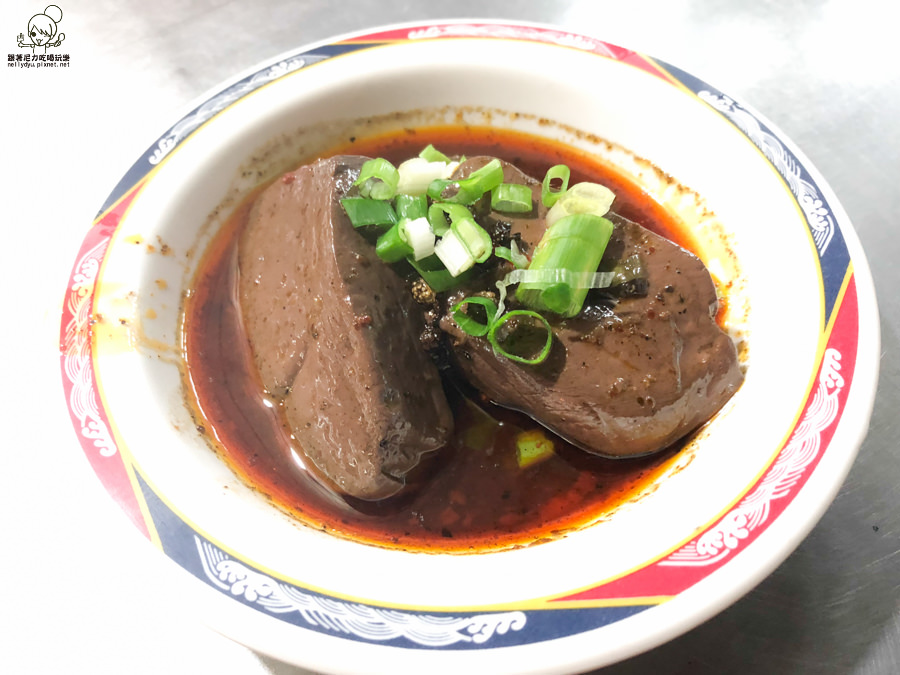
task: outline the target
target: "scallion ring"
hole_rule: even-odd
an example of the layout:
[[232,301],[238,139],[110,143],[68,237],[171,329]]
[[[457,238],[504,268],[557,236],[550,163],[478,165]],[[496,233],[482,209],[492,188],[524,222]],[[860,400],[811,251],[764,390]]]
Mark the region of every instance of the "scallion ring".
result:
[[419,196],[425,194],[427,189],[433,180],[449,178],[455,169],[456,163],[430,162],[420,156],[403,161],[397,168],[399,177],[396,189],[397,195],[402,194]]
[[[552,347],[553,333],[549,322],[539,313],[529,310],[512,310],[493,321],[488,330],[487,338],[496,353],[511,360],[528,365],[536,365],[541,363],[548,357]],[[509,320],[518,317],[526,317],[538,320],[546,330],[546,339],[541,349],[536,356],[530,358],[513,353],[503,346],[497,336],[498,330]]]
[[460,240],[476,263],[483,263],[489,258],[493,250],[493,246],[491,238],[487,231],[479,225],[470,217],[456,218],[451,225],[451,230]]
[[434,202],[428,208],[427,217],[434,233],[439,236],[442,236],[450,229],[453,222],[461,218],[471,218],[471,213],[467,207],[457,204],[442,202]]
[[480,168],[471,173],[467,178],[460,181],[461,191],[469,191],[473,196],[477,195],[473,201],[477,200],[483,194],[491,191],[498,186],[502,184],[503,178],[503,171],[502,166],[499,160],[495,158]]
[[426,195],[411,195],[399,193],[394,199],[394,207],[399,219],[405,219],[414,220],[418,218],[427,216],[428,205]]
[[527,271],[531,273],[549,270],[554,277],[548,280],[522,281],[516,292],[516,299],[532,309],[548,310],[565,317],[573,317],[580,312],[587,294],[587,283],[573,284],[566,278],[556,278],[556,270],[565,270],[572,276],[588,278],[596,272],[613,230],[613,225],[609,220],[592,214],[573,214],[560,219],[545,232],[535,251]]
[[[486,335],[496,320],[497,306],[495,302],[489,298],[478,296],[472,296],[462,300],[454,305],[451,310],[452,317],[462,331],[471,336],[478,337]],[[486,319],[485,323],[479,322],[477,318],[468,313],[463,311],[463,307],[467,305],[476,305],[481,306],[484,310]]]
[[[553,331],[548,321],[538,313],[530,310],[514,310],[500,316],[498,306],[492,299],[480,296],[470,296],[455,304],[450,311],[453,319],[462,331],[468,335],[475,337],[486,337],[495,353],[500,356],[526,365],[536,365],[546,360],[552,347]],[[537,355],[532,357],[524,356],[509,350],[497,335],[498,330],[511,318],[525,318],[538,321],[546,331],[546,338]],[[481,321],[470,313],[463,310],[466,305],[477,305],[483,308],[485,321]]]
[[[570,176],[570,170],[567,165],[559,164],[550,168],[546,173],[542,183],[542,190],[541,194],[542,204],[548,208],[553,206],[560,197],[566,193]],[[561,185],[557,188],[554,184],[559,181]]]
[[389,200],[394,196],[399,180],[399,172],[390,162],[383,158],[368,159],[362,166],[360,173],[354,185],[358,187],[361,196],[377,200]]
[[352,224],[356,228],[372,225],[379,226],[392,226],[398,222],[397,216],[390,202],[359,197],[341,198],[341,204]]
[[426,217],[420,217],[415,219],[403,219],[398,224],[399,234],[401,238],[412,250],[412,258],[415,260],[420,260],[433,254],[435,247],[435,236]]
[[458,181],[447,179],[435,179],[429,185],[426,192],[427,196],[436,203],[449,203],[462,204],[463,197],[459,196],[460,189]]
[[413,254],[413,247],[405,241],[401,229],[400,223],[397,223],[379,237],[376,242],[376,253],[380,259],[387,263],[395,263]]
[[518,250],[515,241],[512,241],[510,247],[495,246],[494,251],[494,255],[513,264],[516,269],[523,269],[527,268],[529,261],[527,257]]
[[525,185],[506,183],[502,183],[492,190],[491,201],[491,209],[506,213],[527,213],[532,211],[532,192],[530,188]]
[[419,157],[423,158],[429,162],[441,162],[448,163],[451,161],[449,157],[434,147],[433,144],[429,144],[419,153]]
[[466,244],[457,233],[456,229],[449,229],[435,244],[434,253],[440,260],[451,275],[456,277],[472,268],[476,261]]
[[602,217],[608,212],[615,198],[615,194],[605,186],[595,183],[583,182],[570,186],[567,190],[546,213],[546,228],[552,228],[556,221],[569,215],[582,214],[591,214]]
[[466,179],[435,179],[429,186],[426,193],[434,202],[446,202],[467,205],[472,204],[479,200],[485,193],[489,192],[502,183],[503,177],[503,170],[500,161],[496,159],[492,160],[472,173]]
[[437,255],[434,254],[418,261],[410,257],[406,259],[408,262],[425,281],[432,290],[437,293],[449,290],[457,286],[464,281],[467,277],[466,273],[456,277],[451,274]]

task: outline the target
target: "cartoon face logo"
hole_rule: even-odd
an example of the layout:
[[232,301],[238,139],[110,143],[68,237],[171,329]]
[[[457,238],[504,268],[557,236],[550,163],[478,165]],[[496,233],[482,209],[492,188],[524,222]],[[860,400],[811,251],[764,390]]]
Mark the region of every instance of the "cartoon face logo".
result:
[[33,15],[28,24],[28,37],[31,41],[26,43],[24,34],[19,34],[17,41],[19,48],[32,48],[32,53],[38,53],[38,48],[42,47],[45,54],[48,47],[58,47],[65,38],[65,33],[58,33],[58,25],[63,15],[62,11],[56,4],[46,7],[43,14]]

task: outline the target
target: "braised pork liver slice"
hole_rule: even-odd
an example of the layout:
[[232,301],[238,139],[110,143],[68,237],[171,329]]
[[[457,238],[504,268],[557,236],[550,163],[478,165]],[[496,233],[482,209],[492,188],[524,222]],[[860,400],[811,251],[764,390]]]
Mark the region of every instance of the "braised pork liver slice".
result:
[[[613,294],[591,293],[582,313],[573,319],[550,318],[554,340],[549,358],[540,365],[523,365],[495,354],[486,339],[465,335],[447,315],[440,324],[451,334],[451,354],[456,369],[476,388],[498,405],[522,411],[566,439],[592,453],[610,456],[636,456],[662,449],[692,431],[718,411],[739,387],[743,379],[733,341],[716,324],[717,297],[713,283],[702,261],[689,252],[633,222],[610,213],[615,228],[599,269],[609,269],[634,255],[639,255],[646,279],[640,293]],[[532,251],[544,230],[542,206],[536,217],[510,219],[512,235],[518,234]],[[505,181],[530,185],[539,204],[540,184],[512,167],[505,166]],[[483,158],[474,158],[460,169],[462,176],[484,163]],[[493,214],[486,219],[488,227],[505,216]]]
[[444,446],[452,431],[452,418],[437,369],[418,343],[423,324],[422,314],[402,281],[391,268],[379,261],[372,246],[352,227],[339,202],[357,176],[365,157],[341,156],[307,165],[275,182],[256,200],[239,245],[239,297],[243,321],[262,383],[269,395],[282,405],[288,425],[315,471],[339,490],[353,497],[372,500],[393,495],[403,487],[405,474],[418,464],[423,455]]

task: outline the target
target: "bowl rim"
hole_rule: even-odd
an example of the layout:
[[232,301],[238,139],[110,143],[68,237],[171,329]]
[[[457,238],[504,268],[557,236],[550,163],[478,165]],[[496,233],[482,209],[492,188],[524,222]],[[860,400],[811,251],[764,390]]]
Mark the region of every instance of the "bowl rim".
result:
[[[415,32],[423,39],[523,40],[578,49],[643,68],[700,97],[749,137],[784,178],[806,218],[819,255],[827,315],[816,365],[818,389],[804,401],[802,418],[811,420],[821,397],[834,398],[835,408],[818,424],[816,442],[828,447],[839,437],[843,452],[817,453],[786,488],[788,497],[770,497],[768,505],[778,512],[761,527],[748,527],[734,511],[706,527],[722,540],[733,537],[736,546],[720,545],[712,556],[703,554],[696,541],[619,579],[571,594],[564,609],[549,611],[528,607],[502,612],[468,612],[457,629],[486,638],[468,651],[459,651],[459,644],[441,647],[483,667],[490,652],[505,652],[490,641],[498,635],[513,635],[525,620],[571,610],[596,613],[592,628],[574,630],[553,640],[565,643],[575,656],[557,660],[555,668],[594,667],[636,654],[688,630],[725,608],[775,569],[815,525],[840,488],[865,435],[877,385],[880,336],[873,284],[863,252],[849,219],[825,181],[789,139],[749,106],[679,69],[661,61],[590,37],[538,23],[458,19],[397,24],[353,32],[297,48],[243,71],[198,99],[166,130],[130,168],[107,198],[85,238],[70,276],[60,328],[62,369],[68,408],[83,449],[102,483],[148,539],[154,540],[152,520],[164,519],[176,526],[179,519],[161,499],[149,510],[137,502],[152,500],[152,490],[122,466],[110,466],[117,460],[124,464],[110,432],[107,446],[87,432],[89,424],[110,425],[101,407],[85,416],[72,368],[91,366],[90,326],[85,322],[84,307],[91,302],[97,273],[110,240],[151,171],[173,149],[222,108],[203,109],[204,104],[232,90],[239,97],[308,65],[312,55],[336,56],[383,45],[411,43]],[[283,639],[304,623],[290,624],[256,608],[250,631],[240,621],[212,619],[213,626],[227,624],[225,634],[285,661],[298,662],[295,649],[285,649]],[[395,652],[391,656],[415,667],[431,661],[434,647],[410,650],[403,640],[386,645],[382,639],[357,635],[351,640],[320,631],[306,638],[331,645],[340,640],[348,658],[364,664],[373,648]],[[261,573],[209,541],[197,539],[201,564],[212,567],[230,562],[232,575]],[[249,596],[235,597],[234,583],[189,569],[219,595],[208,604],[256,606]],[[649,606],[657,614],[654,636],[635,639],[632,626]],[[551,642],[546,633],[531,642],[513,643],[535,658],[535,644]],[[749,544],[758,539],[767,543],[767,555],[748,554]],[[312,658],[300,664],[330,670],[341,665]],[[597,630],[616,647],[597,649]],[[186,569],[186,563],[159,541],[153,542]],[[509,670],[506,656],[496,658],[496,673]],[[648,603],[647,587],[657,588],[659,601]],[[549,665],[538,658],[529,666],[544,673]],[[775,460],[758,485],[774,475]],[[729,582],[736,574],[746,580],[740,586]]]

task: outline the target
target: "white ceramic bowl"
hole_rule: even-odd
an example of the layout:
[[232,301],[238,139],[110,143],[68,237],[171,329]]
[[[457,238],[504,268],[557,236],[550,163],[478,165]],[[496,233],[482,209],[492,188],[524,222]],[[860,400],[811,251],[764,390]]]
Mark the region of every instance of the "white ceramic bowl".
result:
[[[663,643],[722,610],[772,571],[813,527],[837,491],[864,436],[876,386],[879,332],[872,282],[856,237],[834,194],[794,146],[757,113],[703,82],[659,61],[582,36],[539,26],[452,22],[387,28],[301,49],[234,79],[201,102],[160,137],[123,177],[87,234],[74,266],[62,321],[63,371],[68,406],[83,449],[109,492],[160,550],[197,578],[196,598],[216,629],[255,649],[292,663],[327,672],[572,672],[607,664]],[[596,523],[548,544],[472,555],[420,554],[368,546],[300,526],[241,483],[196,432],[183,391],[179,323],[183,297],[203,251],[233,206],[253,187],[357,131],[361,115],[374,120],[369,129],[458,118],[534,132],[602,154],[644,183],[648,192],[682,214],[728,298],[727,327],[740,342],[746,382],[731,402],[647,490]],[[691,190],[675,190],[666,174]]]

